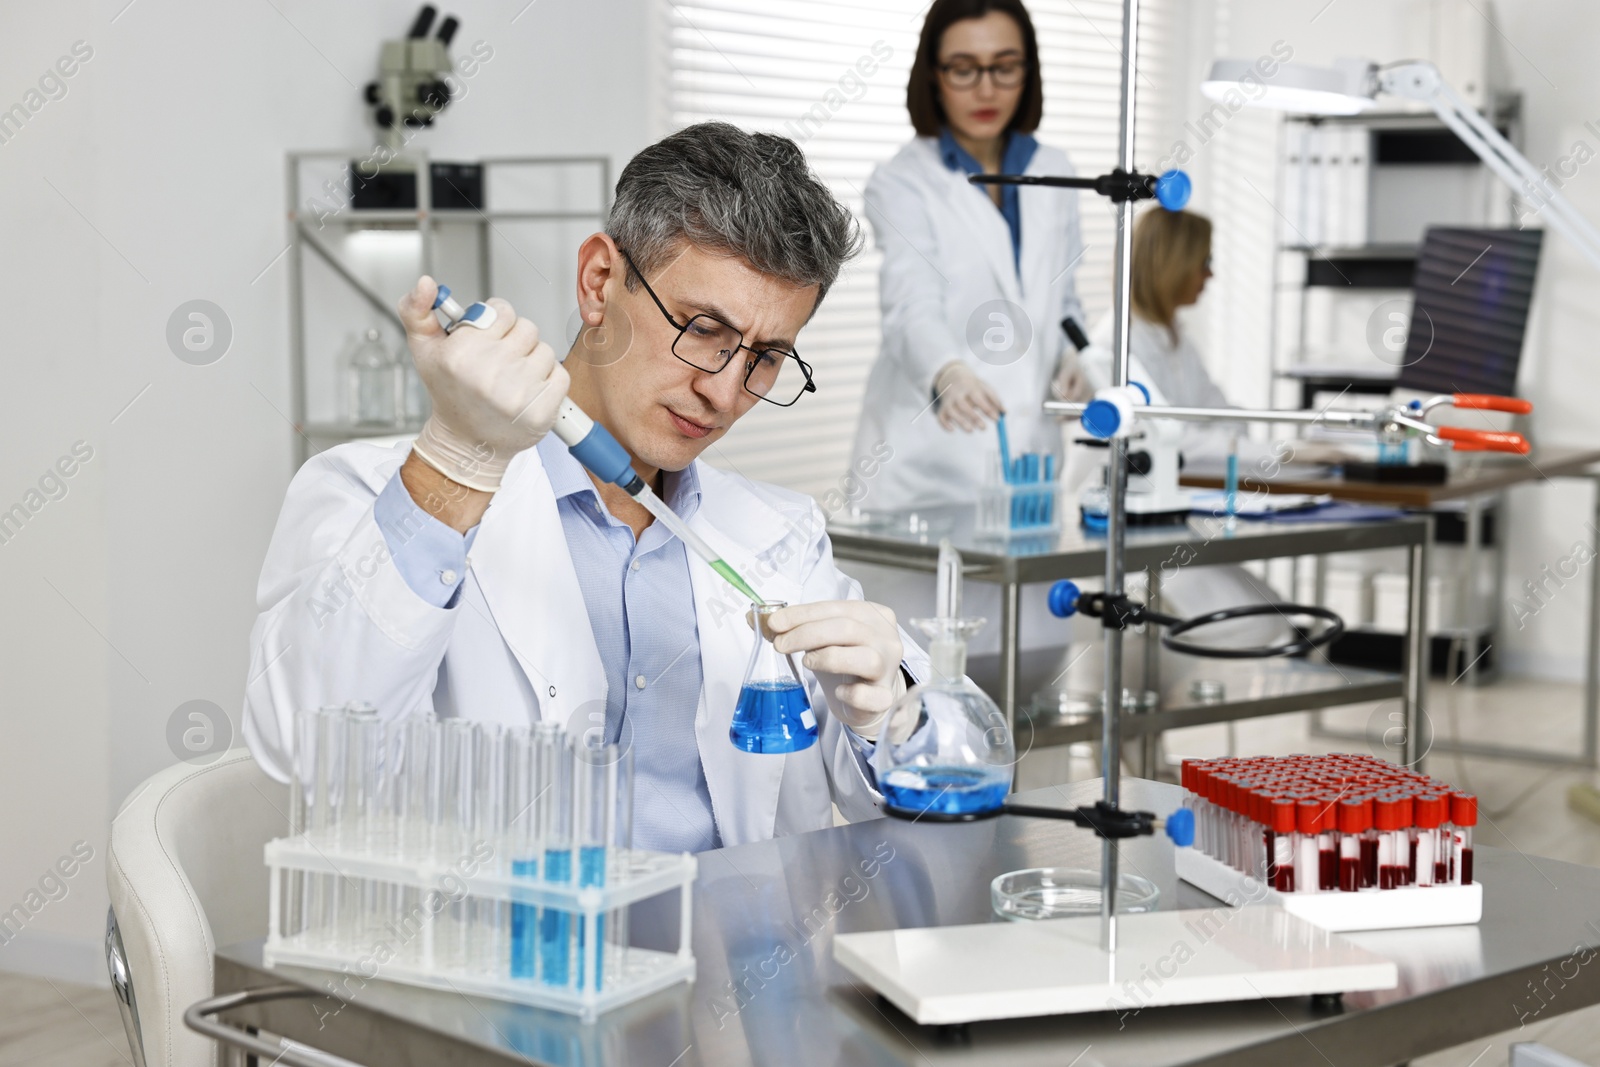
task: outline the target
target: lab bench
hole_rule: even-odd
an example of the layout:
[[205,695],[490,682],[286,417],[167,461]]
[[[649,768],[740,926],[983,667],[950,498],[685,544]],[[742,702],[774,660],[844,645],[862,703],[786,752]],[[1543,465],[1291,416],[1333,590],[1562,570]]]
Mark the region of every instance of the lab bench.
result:
[[[1482,920],[1476,925],[1343,935],[1398,964],[1400,981],[1392,991],[1347,994],[1336,1004],[1301,997],[991,1022],[953,1028],[921,1027],[848,975],[832,958],[835,934],[992,921],[989,883],[1000,873],[1035,866],[1099,867],[1100,841],[1065,822],[1004,816],[962,825],[880,819],[700,854],[693,909],[697,981],[666,989],[586,1024],[558,1012],[381,981],[355,981],[311,969],[263,966],[261,941],[222,947],[215,953],[215,998],[198,1006],[234,1025],[256,1027],[364,1065],[653,1065],[918,1064],[1100,1064],[1104,1067],[1244,1067],[1325,1061],[1349,1067],[1388,1065],[1600,1003],[1600,971],[1586,966],[1598,937],[1592,916],[1573,902],[1600,899],[1600,870],[1483,846],[1477,852],[1478,879],[1485,887]],[[1173,847],[1162,837],[1144,837],[1121,845],[1123,867],[1158,885],[1160,909],[1215,908],[1219,902],[1175,877]],[[1125,778],[1123,804],[1165,814],[1182,801],[1178,786]],[[1022,803],[1069,808],[1099,799],[1103,785],[1095,779],[1019,794]]]
[[[1283,523],[1240,521],[1229,531],[1219,517],[1191,517],[1186,524],[1127,530],[1125,563],[1128,574],[1144,570],[1158,597],[1161,574],[1178,568],[1387,548],[1407,550],[1409,585],[1404,671],[1400,674],[1331,665],[1317,658],[1233,662],[1176,655],[1159,649],[1155,633],[1146,633],[1143,661],[1130,645],[1125,660],[1124,685],[1128,684],[1127,664],[1136,664],[1160,699],[1147,711],[1124,707],[1123,738],[1143,738],[1137,770],[1154,777],[1154,739],[1166,729],[1390,699],[1399,700],[1403,728],[1383,738],[1396,761],[1419,768],[1428,744],[1424,709],[1426,662],[1422,654],[1431,516],[1415,516],[1375,522]],[[978,533],[972,507],[949,506],[875,516],[872,525],[829,525],[834,558],[911,571],[934,572],[940,539],[948,537],[962,555],[965,579],[1000,585],[999,655],[992,668],[976,655],[970,667],[975,680],[987,688],[1012,725],[1020,748],[1099,738],[1098,711],[1066,718],[1030,715],[1030,666],[1020,636],[1022,591],[1025,584],[1102,577],[1106,562],[1106,539],[1071,522],[1056,533],[999,538]],[[1202,702],[1189,695],[1190,682],[1201,679],[1224,681],[1224,699]]]

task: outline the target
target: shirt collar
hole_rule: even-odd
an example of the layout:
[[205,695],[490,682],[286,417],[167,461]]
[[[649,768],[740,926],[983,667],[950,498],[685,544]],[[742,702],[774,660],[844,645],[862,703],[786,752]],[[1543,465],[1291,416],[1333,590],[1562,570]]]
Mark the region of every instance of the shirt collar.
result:
[[[1001,163],[1001,172],[1011,174],[1023,173],[1037,148],[1038,142],[1031,134],[1013,130],[1008,132]],[[941,128],[938,141],[941,160],[948,169],[969,174],[979,174],[983,172],[982,164],[957,142],[947,126]]]
[[[572,496],[589,495],[586,503],[590,508],[604,510],[604,505],[590,476],[555,434],[547,434],[536,448],[557,500]],[[666,502],[673,511],[685,520],[692,518],[701,503],[701,486],[696,463],[692,462],[683,471],[665,472],[664,483]]]

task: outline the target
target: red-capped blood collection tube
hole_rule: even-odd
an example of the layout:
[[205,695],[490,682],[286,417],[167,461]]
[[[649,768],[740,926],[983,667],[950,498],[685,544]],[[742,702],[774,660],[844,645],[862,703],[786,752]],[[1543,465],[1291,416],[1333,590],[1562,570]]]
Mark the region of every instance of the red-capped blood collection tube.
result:
[[1321,824],[1321,803],[1315,799],[1305,798],[1296,802],[1296,823],[1297,829],[1295,871],[1297,892],[1318,892],[1320,884],[1319,839]]
[[1269,880],[1272,888],[1280,892],[1294,892],[1296,885],[1296,858],[1299,846],[1296,816],[1296,802],[1290,798],[1275,799],[1271,805],[1271,823],[1269,833]]
[[1324,795],[1319,801],[1321,808],[1319,823],[1319,889],[1323,891],[1336,891],[1340,888],[1339,875],[1340,870],[1339,837],[1337,826],[1338,804],[1334,795]]
[[1473,880],[1473,830],[1478,819],[1476,795],[1458,793],[1451,796],[1451,816],[1453,841],[1451,874],[1450,881],[1452,885],[1471,885]]
[[1444,820],[1447,806],[1444,797],[1431,793],[1413,798],[1413,828],[1411,832],[1413,884],[1424,887],[1438,884],[1441,874],[1447,875],[1447,871],[1441,872],[1437,859],[1440,845],[1440,827]]
[[1363,860],[1362,854],[1363,836],[1371,827],[1370,803],[1363,798],[1347,798],[1338,804],[1339,848],[1339,890],[1346,892],[1354,892],[1362,888]]

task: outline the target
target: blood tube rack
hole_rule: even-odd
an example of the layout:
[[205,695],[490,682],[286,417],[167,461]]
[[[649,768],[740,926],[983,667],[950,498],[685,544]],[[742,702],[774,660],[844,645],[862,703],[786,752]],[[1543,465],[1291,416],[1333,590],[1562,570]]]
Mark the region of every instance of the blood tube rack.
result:
[[1474,880],[1472,829],[1477,820],[1477,799],[1437,780],[1367,755],[1330,755],[1184,760],[1181,780],[1197,826],[1195,846],[1176,851],[1177,876],[1228,903],[1276,906],[1332,932],[1471,924],[1481,919],[1483,887]]

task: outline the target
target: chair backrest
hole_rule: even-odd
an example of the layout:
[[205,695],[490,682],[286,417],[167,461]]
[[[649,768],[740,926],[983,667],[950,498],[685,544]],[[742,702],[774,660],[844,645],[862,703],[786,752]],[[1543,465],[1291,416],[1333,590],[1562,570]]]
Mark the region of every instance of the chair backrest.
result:
[[213,994],[213,953],[216,946],[266,936],[269,876],[263,862],[263,845],[287,831],[288,789],[262,772],[245,749],[236,749],[207,766],[175,765],[152,776],[129,796],[112,823],[107,874],[111,904],[120,930],[137,1006],[146,1063],[151,1067],[213,1067],[216,1055],[213,1043],[183,1027],[182,1016],[187,1006]]

